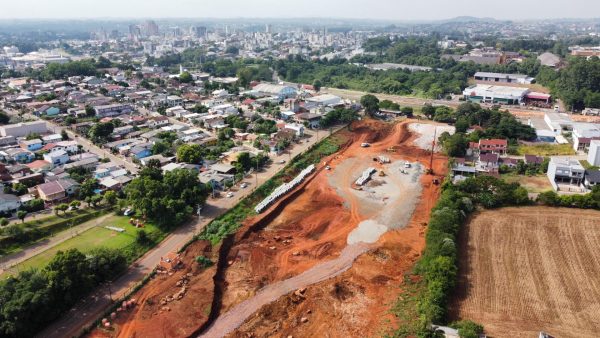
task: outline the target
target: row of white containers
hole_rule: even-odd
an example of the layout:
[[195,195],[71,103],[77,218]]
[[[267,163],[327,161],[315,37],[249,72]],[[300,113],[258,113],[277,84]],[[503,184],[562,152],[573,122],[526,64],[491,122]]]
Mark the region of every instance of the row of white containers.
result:
[[372,174],[376,172],[376,169],[372,167],[369,167],[364,171],[360,177],[356,180],[355,184],[361,186],[364,184],[370,179]]
[[268,206],[280,197],[284,195],[301,183],[305,178],[315,170],[315,165],[310,165],[302,171],[293,180],[278,187],[266,198],[262,201],[255,207],[255,212],[260,213],[265,210]]

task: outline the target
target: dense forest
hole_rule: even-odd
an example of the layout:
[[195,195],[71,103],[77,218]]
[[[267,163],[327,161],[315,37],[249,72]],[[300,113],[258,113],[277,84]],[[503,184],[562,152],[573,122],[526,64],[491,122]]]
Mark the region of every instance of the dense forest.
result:
[[105,249],[98,249],[84,254],[74,248],[66,252],[59,251],[49,264],[42,270],[30,270],[20,273],[14,277],[10,277],[0,283],[0,337],[32,337],[41,329],[50,323],[71,307],[80,299],[101,284],[114,278],[126,269],[128,263],[125,256],[122,252]]

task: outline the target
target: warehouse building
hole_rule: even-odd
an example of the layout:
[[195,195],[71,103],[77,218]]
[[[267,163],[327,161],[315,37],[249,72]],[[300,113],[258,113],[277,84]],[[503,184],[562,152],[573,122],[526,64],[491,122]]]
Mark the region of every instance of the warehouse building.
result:
[[479,84],[466,88],[463,92],[465,99],[472,102],[481,103],[499,104],[516,105],[524,102],[529,91],[527,88],[509,87],[503,86],[483,85]]
[[477,72],[474,76],[475,80],[478,81],[505,83],[530,84],[532,84],[535,80],[535,78],[530,77],[526,75],[520,74],[505,74],[501,73],[481,72]]
[[47,126],[45,121],[34,121],[32,122],[28,122],[6,125],[0,127],[0,135],[3,137],[9,136],[18,137],[23,137],[27,136],[31,134],[44,134],[48,132]]

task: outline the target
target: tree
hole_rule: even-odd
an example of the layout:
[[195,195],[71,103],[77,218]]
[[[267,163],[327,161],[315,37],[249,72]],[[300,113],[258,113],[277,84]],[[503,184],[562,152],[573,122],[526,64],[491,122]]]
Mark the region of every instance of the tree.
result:
[[360,101],[361,104],[369,115],[373,115],[379,111],[379,100],[376,96],[369,94],[367,94],[362,97]]
[[95,196],[91,196],[90,200],[90,204],[95,208],[101,202],[103,198],[101,195],[93,195]]
[[38,199],[33,199],[27,202],[23,205],[23,209],[28,212],[34,212],[42,210],[46,209],[45,208],[45,203],[42,199],[36,198]]
[[240,165],[244,172],[247,172],[252,166],[252,161],[249,153],[247,152],[243,152],[238,155],[237,162]]
[[179,81],[182,83],[190,83],[194,81],[192,76],[189,72],[185,71],[179,75]]
[[71,204],[70,202],[69,206],[72,210],[76,210],[77,209],[80,207],[81,203],[80,201],[74,200],[75,201],[71,201]]
[[3,226],[7,226],[9,223],[8,219],[7,219],[3,217],[1,218],[0,219],[0,225]]
[[95,191],[98,186],[98,182],[97,180],[93,178],[89,178],[84,181],[81,185],[79,191],[79,195],[80,199],[85,199],[85,198],[93,196],[95,193]]
[[95,116],[96,113],[94,108],[92,106],[88,105],[86,105],[85,108],[86,116],[90,117]]
[[106,142],[116,126],[110,122],[106,122],[104,123],[98,123],[93,125],[88,132],[88,136],[93,142],[98,143]]
[[401,108],[401,113],[406,116],[410,118],[413,117],[413,113],[414,111],[412,107],[406,106]]
[[68,210],[69,206],[69,205],[65,203],[62,203],[55,207],[55,212],[58,216],[58,212],[61,211],[64,213]]
[[195,164],[199,164],[202,162],[203,154],[203,149],[201,145],[195,144],[182,144],[177,150],[177,158],[178,162],[190,163]]
[[65,141],[69,140],[69,137],[66,131],[66,130],[63,129],[61,132],[61,136],[63,141]]
[[136,243],[142,246],[146,246],[152,242],[148,235],[146,231],[142,229],[141,229],[136,232]]
[[17,218],[20,219],[24,224],[24,220],[27,215],[27,211],[22,210],[18,210],[20,211],[17,211]]
[[103,199],[106,204],[107,205],[112,207],[116,205],[117,201],[117,195],[115,191],[109,190],[104,193]]
[[313,82],[313,88],[314,88],[316,92],[320,92],[320,91],[322,87],[322,82],[318,79]]
[[0,124],[5,125],[3,124],[8,124],[10,121],[10,117],[5,112],[0,110]]

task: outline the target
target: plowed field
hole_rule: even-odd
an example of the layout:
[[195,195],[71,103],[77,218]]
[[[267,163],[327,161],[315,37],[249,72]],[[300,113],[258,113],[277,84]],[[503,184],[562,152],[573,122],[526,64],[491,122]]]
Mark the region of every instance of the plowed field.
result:
[[460,238],[461,249],[459,292],[453,306],[453,315],[457,318],[472,319],[484,325],[487,333],[494,337],[534,337],[542,330],[556,337],[599,337],[600,330],[600,212],[587,210],[532,207],[528,208],[508,208],[480,213],[467,225]]

